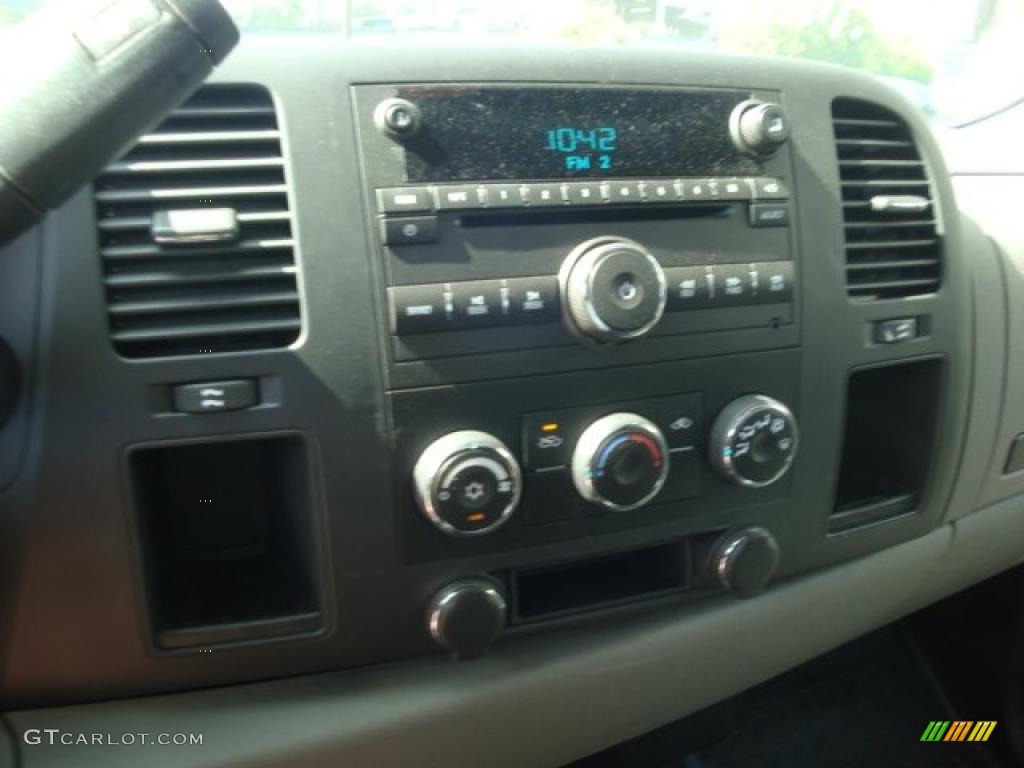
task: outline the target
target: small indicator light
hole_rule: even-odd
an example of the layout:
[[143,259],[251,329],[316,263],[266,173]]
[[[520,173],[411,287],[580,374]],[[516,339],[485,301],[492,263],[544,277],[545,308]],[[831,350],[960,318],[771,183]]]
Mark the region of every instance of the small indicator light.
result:
[[555,422],[550,422],[542,425],[540,430],[543,432],[553,432],[558,431],[560,425]]
[[467,520],[471,522],[483,522],[485,519],[485,514],[481,513],[475,513],[467,516]]

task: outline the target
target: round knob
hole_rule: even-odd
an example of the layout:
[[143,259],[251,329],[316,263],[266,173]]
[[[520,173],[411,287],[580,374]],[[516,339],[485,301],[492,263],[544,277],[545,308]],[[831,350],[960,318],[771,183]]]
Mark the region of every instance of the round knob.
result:
[[660,320],[664,312],[667,295],[667,283],[663,270],[655,258],[638,243],[620,238],[605,237],[586,242],[574,249],[563,263],[559,277],[567,322],[571,329],[591,339],[604,343],[616,343],[643,336]]
[[731,402],[719,414],[712,425],[710,437],[710,461],[722,476],[739,485],[749,487],[762,487],[774,483],[787,472],[796,454],[798,438],[796,421],[789,409],[778,401],[763,395],[747,395]]
[[507,608],[503,591],[496,583],[484,578],[473,578],[459,581],[445,587],[432,599],[427,612],[427,627],[433,640],[462,660],[469,660],[483,656],[504,627]]
[[782,107],[777,104],[751,100],[742,103],[735,108],[730,121],[730,128],[734,142],[740,150],[754,155],[767,156],[778,150],[789,138],[789,124]]
[[401,140],[409,138],[418,132],[422,124],[422,116],[418,107],[413,103],[405,99],[397,98],[391,98],[380,103],[377,107],[374,114],[375,122],[379,130],[391,138]]
[[770,532],[763,528],[755,527],[727,534],[716,544],[712,556],[712,575],[724,587],[732,590],[738,597],[750,597],[762,592],[777,570],[780,557],[778,544]]
[[456,536],[482,535],[493,530],[502,524],[512,515],[520,498],[522,487],[520,468],[515,458],[500,439],[483,432],[467,430],[451,433],[433,442],[420,456],[413,470],[414,488],[417,504],[428,520],[445,533]]
[[664,485],[669,470],[669,456],[666,442],[658,427],[644,417],[631,413],[616,413],[598,419],[586,428],[576,444],[571,461],[572,476],[576,489],[584,499],[613,510],[624,511],[637,508],[654,498]]

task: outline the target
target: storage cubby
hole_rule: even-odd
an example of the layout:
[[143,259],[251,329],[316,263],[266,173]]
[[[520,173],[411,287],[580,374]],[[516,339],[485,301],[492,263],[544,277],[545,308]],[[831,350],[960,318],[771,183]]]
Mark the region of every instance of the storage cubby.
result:
[[686,541],[678,541],[634,551],[551,566],[513,572],[509,575],[515,600],[514,621],[529,622],[552,616],[659,596],[684,590],[689,580],[690,551]]
[[201,645],[314,631],[321,626],[315,516],[307,447],[301,438],[290,435],[136,448],[130,458],[150,614],[157,645],[168,648]]
[[911,512],[919,505],[933,456],[942,368],[940,360],[925,360],[854,371],[849,377],[843,448],[834,511],[830,520],[830,531],[837,532],[877,522]]

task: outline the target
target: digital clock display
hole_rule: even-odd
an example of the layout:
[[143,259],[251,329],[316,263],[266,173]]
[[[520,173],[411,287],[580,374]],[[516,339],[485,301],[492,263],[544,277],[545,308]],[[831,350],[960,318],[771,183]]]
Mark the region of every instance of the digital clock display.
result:
[[398,88],[396,94],[417,104],[423,116],[423,130],[405,144],[405,172],[409,182],[424,182],[629,177],[757,175],[761,170],[757,162],[737,151],[727,132],[729,117],[735,105],[749,97],[749,93],[676,89],[588,87],[492,86],[412,86]]

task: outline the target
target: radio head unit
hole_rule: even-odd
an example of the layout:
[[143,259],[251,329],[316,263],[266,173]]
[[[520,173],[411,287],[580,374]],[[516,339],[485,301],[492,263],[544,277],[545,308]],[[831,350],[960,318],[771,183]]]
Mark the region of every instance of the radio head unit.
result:
[[[711,89],[491,84],[358,85],[354,88],[368,197],[379,242],[392,365],[514,350],[612,347],[642,339],[750,328],[774,329],[793,325],[796,271],[790,234],[792,167],[786,140],[790,131],[777,93]],[[681,346],[664,344],[650,359],[677,359]]]

